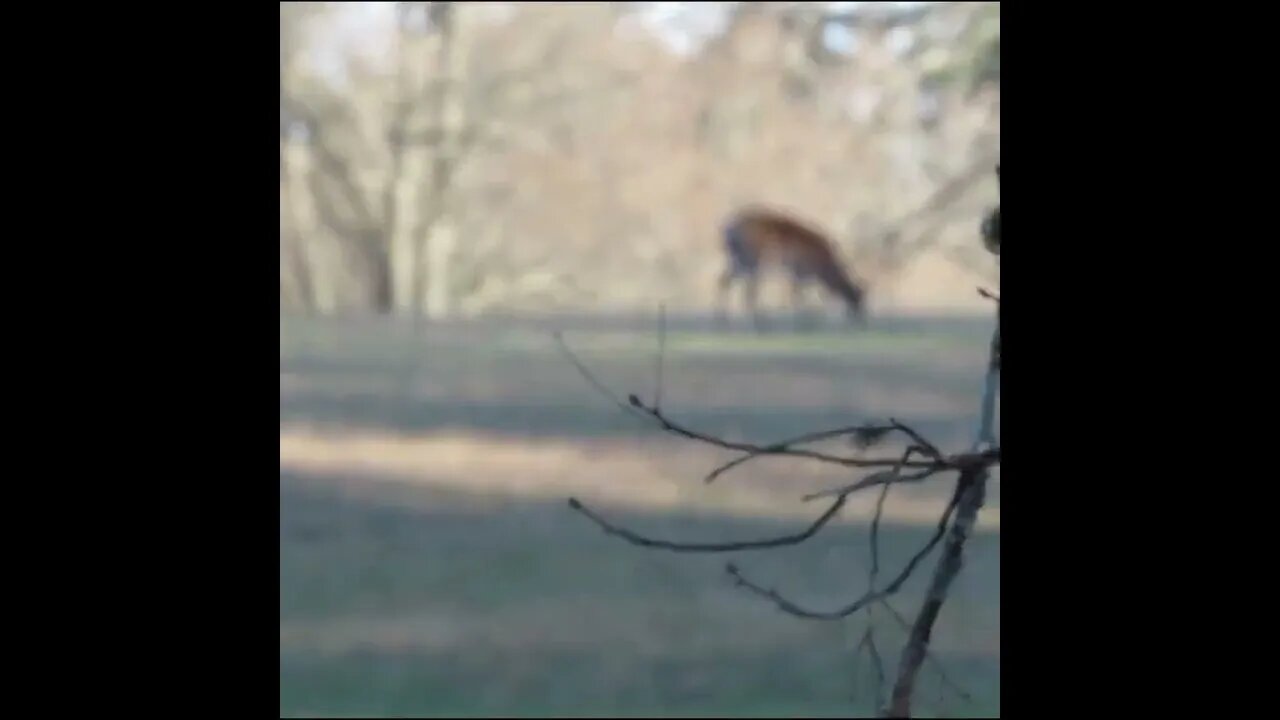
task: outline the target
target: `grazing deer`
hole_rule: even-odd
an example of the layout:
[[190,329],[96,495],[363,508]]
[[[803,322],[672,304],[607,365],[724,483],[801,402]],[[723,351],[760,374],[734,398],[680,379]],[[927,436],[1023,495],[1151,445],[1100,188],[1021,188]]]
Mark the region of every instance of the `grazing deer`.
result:
[[791,277],[792,302],[795,307],[797,325],[801,317],[803,294],[806,287],[814,281],[845,303],[850,321],[865,323],[865,287],[851,278],[830,242],[824,234],[780,212],[757,207],[748,207],[732,215],[722,230],[724,247],[728,257],[728,266],[719,280],[716,317],[719,324],[726,322],[727,295],[733,283],[740,279],[744,281],[746,302],[757,331],[764,328],[757,306],[757,290],[760,272],[768,266],[774,265],[787,272]]

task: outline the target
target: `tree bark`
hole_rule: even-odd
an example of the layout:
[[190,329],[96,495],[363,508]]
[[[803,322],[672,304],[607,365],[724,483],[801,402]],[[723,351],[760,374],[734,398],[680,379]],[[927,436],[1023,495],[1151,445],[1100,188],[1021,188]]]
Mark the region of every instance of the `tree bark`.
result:
[[281,241],[283,254],[295,288],[297,301],[302,311],[307,314],[314,314],[317,309],[317,297],[314,279],[306,248],[301,235],[302,231],[292,198],[293,182],[286,151],[287,137],[281,142],[280,155],[281,208],[283,223]]
[[[948,533],[946,542],[926,595],[924,603],[914,622],[899,662],[899,667],[889,705],[882,713],[883,718],[911,718],[911,702],[920,668],[927,655],[932,630],[950,590],[951,584],[963,565],[963,551],[975,525],[978,513],[984,503],[988,473],[986,466],[975,466],[961,471],[955,494],[956,514]],[[996,445],[995,428],[996,399],[1001,373],[1000,346],[1000,321],[997,313],[996,326],[989,344],[989,354],[981,401],[979,425],[974,444],[975,452]]]
[[[414,271],[414,297],[418,307],[425,302],[427,317],[431,319],[445,318],[453,313],[453,294],[451,285],[457,238],[451,203],[455,168],[461,153],[462,138],[466,117],[461,91],[466,53],[463,8],[456,3],[436,3],[433,16],[440,34],[438,91],[435,112],[435,126],[442,133],[432,160],[427,205],[430,222],[420,233],[416,244],[420,249]],[[425,278],[426,298],[422,297]]]
[[911,718],[911,703],[919,671],[926,657],[932,630],[946,600],[951,584],[962,568],[964,547],[976,523],[977,515],[984,502],[987,473],[984,469],[963,471],[958,482],[956,515],[922,607],[913,623],[907,644],[901,656],[897,676],[888,707],[882,716],[889,718]]

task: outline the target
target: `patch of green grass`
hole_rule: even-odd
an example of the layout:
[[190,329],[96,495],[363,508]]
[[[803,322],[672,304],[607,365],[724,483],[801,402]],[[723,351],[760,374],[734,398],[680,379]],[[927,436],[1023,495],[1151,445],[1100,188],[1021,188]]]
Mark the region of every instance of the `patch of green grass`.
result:
[[[499,512],[457,512],[445,498],[424,509],[412,510],[316,487],[307,477],[287,475],[281,479],[281,622],[293,629],[281,649],[281,714],[521,716],[848,716],[860,710],[855,678],[868,676],[866,661],[855,666],[852,651],[865,619],[830,625],[792,619],[734,591],[723,577],[723,558],[655,553],[619,543],[566,513],[562,503],[524,503]],[[998,626],[998,555],[994,537],[978,532],[952,604],[935,633],[939,654],[955,677],[990,707],[998,691],[998,658],[963,651],[966,638]],[[842,525],[817,536],[805,546],[732,559],[816,607],[837,605],[861,589],[869,539],[865,526]],[[765,537],[793,529],[797,522],[698,515],[671,518],[611,510],[610,517],[626,525],[689,538]],[[882,527],[883,563],[898,568],[927,538],[929,527]],[[876,626],[890,668],[902,641],[902,631],[882,616]],[[943,714],[969,715],[973,706],[932,691],[925,704]],[[912,583],[896,602],[903,609],[917,605],[920,583]]]
[[[433,653],[407,653],[391,656],[366,653],[315,661],[298,661],[282,657],[281,716],[301,716],[308,713],[332,715],[457,717],[847,717],[874,717],[874,693],[854,694],[845,688],[850,663],[831,653],[821,654],[820,662],[795,662],[807,649],[793,646],[762,657],[709,657],[681,659],[659,659],[641,663],[621,663],[612,657],[581,652],[538,653],[523,659],[479,652],[472,658]],[[997,716],[998,698],[987,696],[970,703],[954,699],[938,700],[927,678],[918,704],[918,717]]]
[[[440,493],[405,504],[374,498],[369,477],[319,478],[282,470],[280,556],[281,716],[562,717],[847,717],[871,714],[866,664],[855,666],[852,653],[866,618],[819,624],[786,616],[735,590],[724,578],[724,557],[676,555],[638,549],[602,534],[557,503],[513,502],[479,513]],[[533,327],[446,327],[415,335],[401,324],[281,322],[281,366],[292,382],[281,396],[282,421],[398,432],[445,428],[484,433],[543,433],[589,445],[603,437],[640,437],[640,425],[598,397],[563,359],[550,333]],[[678,327],[667,335],[667,378],[691,395],[666,394],[683,421],[702,430],[757,438],[782,437],[847,421],[862,410],[857,388],[870,386],[880,395],[928,384],[940,395],[967,397],[980,376],[956,362],[944,376],[938,358],[984,351],[984,334],[940,325],[832,332],[718,333]],[[979,532],[935,633],[936,647],[949,672],[979,699],[972,705],[938,692],[930,670],[923,681],[918,716],[989,716],[999,713],[999,537]],[[816,607],[837,607],[862,590],[869,541],[865,526],[843,525],[825,530],[803,546],[733,558],[755,577]],[[566,339],[617,394],[650,392],[657,341],[653,329],[633,332],[596,328],[566,333]],[[804,523],[698,515],[647,514],[608,510],[616,522],[691,539],[763,537],[793,531]],[[926,539],[930,528],[885,525],[881,538],[884,567],[899,567]],[[902,630],[881,617],[877,641],[891,670],[902,641]],[[927,433],[951,433],[955,419],[931,408],[907,419]],[[917,605],[922,581],[908,584],[896,607],[905,612]],[[715,389],[719,405],[699,406],[699,388]],[[620,482],[605,469],[600,482]]]
[[801,334],[787,335],[777,334],[747,335],[681,334],[668,338],[668,346],[673,352],[693,354],[723,354],[788,355],[810,356],[815,355],[835,355],[846,356],[851,353],[870,355],[917,352],[956,344],[954,338],[924,335],[910,335],[880,331],[868,331],[852,336],[845,334]]
[[[677,331],[665,333],[665,351],[673,356],[714,354],[771,356],[788,355],[795,356],[906,353],[953,346],[981,345],[984,339],[971,333],[909,332],[890,330],[865,330],[857,332],[837,331],[747,333]],[[657,331],[645,333],[572,332],[563,334],[566,342],[575,350],[597,354],[654,355],[659,347]],[[509,332],[497,339],[495,346],[509,352],[547,353],[559,351],[551,333]]]

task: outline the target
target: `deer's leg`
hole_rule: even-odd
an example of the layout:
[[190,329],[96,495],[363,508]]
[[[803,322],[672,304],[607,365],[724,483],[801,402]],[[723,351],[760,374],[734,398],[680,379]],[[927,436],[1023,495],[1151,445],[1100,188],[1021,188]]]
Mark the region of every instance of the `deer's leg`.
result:
[[753,326],[757,332],[763,332],[766,328],[766,324],[759,310],[758,301],[758,296],[759,274],[753,272],[747,276],[745,284],[745,297],[747,306],[752,318]]
[[722,274],[718,280],[714,316],[714,321],[717,326],[724,327],[728,324],[727,308],[731,287],[738,275],[736,268],[730,265]]
[[805,292],[809,284],[809,277],[801,271],[793,271],[791,283],[791,299],[793,307],[793,323],[797,330],[804,329],[811,324],[806,314]]

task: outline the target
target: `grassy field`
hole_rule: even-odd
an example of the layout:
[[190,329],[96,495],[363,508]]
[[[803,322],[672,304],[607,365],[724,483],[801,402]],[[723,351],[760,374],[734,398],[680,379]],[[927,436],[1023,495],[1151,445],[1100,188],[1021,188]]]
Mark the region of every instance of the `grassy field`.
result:
[[[556,328],[611,391],[653,399],[657,364],[654,319],[561,318],[554,320],[498,320],[414,329],[405,324],[351,320],[281,322],[280,657],[282,715],[647,716],[850,716],[869,713],[874,703],[873,666],[853,651],[869,621],[891,674],[905,633],[884,610],[835,623],[798,620],[731,586],[722,570],[726,560],[800,602],[819,608],[839,606],[865,590],[871,496],[848,506],[841,520],[799,548],[725,556],[681,555],[637,548],[605,535],[565,505],[571,494],[637,531],[690,540],[741,539],[795,532],[819,512],[799,496],[850,480],[840,470],[796,460],[755,461],[707,487],[700,477],[732,454],[672,437],[625,413],[588,385],[561,353],[550,332]],[[952,449],[967,445],[974,421],[989,320],[882,320],[863,333],[715,332],[697,318],[672,318],[665,339],[662,395],[664,411],[689,426],[723,436],[763,442],[837,425],[895,416]],[[937,659],[973,699],[960,699],[927,667],[918,703],[923,717],[993,715],[999,713],[999,483],[997,477],[957,586],[933,636]],[[883,574],[895,570],[926,540],[950,480],[891,494],[882,531]],[[893,603],[902,613],[914,614],[927,572],[908,584]]]

